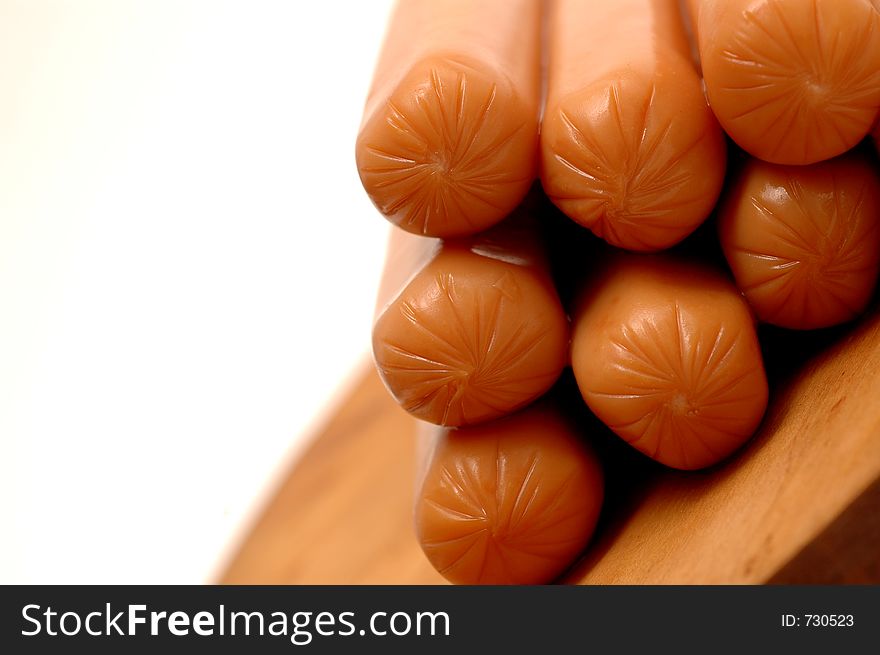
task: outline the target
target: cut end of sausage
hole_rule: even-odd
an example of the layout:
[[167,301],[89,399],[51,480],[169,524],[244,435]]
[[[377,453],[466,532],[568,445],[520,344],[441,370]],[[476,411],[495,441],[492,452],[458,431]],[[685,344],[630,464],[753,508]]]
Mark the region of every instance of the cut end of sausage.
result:
[[868,161],[846,156],[807,168],[775,165],[754,161],[745,169],[737,190],[725,204],[718,224],[723,248],[738,285],[761,320],[786,328],[813,329],[849,321],[859,315],[869,302],[880,268],[880,181]]
[[390,221],[407,231],[428,236],[450,237],[476,233],[500,221],[524,198],[536,174],[537,120],[533,103],[522,102],[505,76],[487,69],[484,65],[449,56],[432,56],[421,61],[403,78],[389,98],[375,109],[362,128],[355,150],[360,179],[373,202]]
[[621,74],[617,79],[605,80],[564,99],[545,114],[541,142],[542,183],[547,194],[563,212],[613,245],[635,251],[656,251],[670,247],[691,233],[710,213],[722,187],[725,164],[725,143],[720,129],[706,102],[695,75],[682,75],[672,68],[647,76]]
[[552,581],[568,568],[588,543],[595,528],[603,498],[602,472],[595,457],[556,415],[547,411],[532,409],[484,426],[449,432],[442,437],[434,453],[415,507],[416,533],[423,550],[434,567],[450,581],[460,584],[540,584]]
[[550,388],[566,365],[569,331],[565,313],[549,282],[540,280],[526,271],[514,273],[515,265],[498,261],[497,266],[482,268],[449,266],[435,275],[418,276],[380,316],[374,328],[373,352],[379,373],[392,395],[410,413],[423,420],[440,425],[457,426],[477,423],[500,417],[531,402]]
[[867,134],[880,107],[880,14],[868,0],[767,0],[742,13],[734,27],[717,33],[714,39],[702,48],[702,66],[711,105],[723,127],[736,143],[756,157],[775,163],[804,165],[834,157],[851,148]]

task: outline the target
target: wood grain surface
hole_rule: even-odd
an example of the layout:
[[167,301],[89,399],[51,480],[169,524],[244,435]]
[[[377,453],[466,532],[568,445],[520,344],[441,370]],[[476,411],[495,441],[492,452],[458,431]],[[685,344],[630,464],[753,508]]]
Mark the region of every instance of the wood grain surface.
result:
[[273,584],[432,584],[444,582],[425,559],[413,535],[412,510],[414,479],[416,422],[392,400],[371,366],[357,387],[290,472],[251,531],[221,579],[221,583]]
[[[708,471],[687,474],[662,468],[629,453],[611,466],[609,494],[616,494],[606,509],[597,535],[584,557],[563,578],[562,582],[593,584],[634,583],[771,583],[880,582],[880,313],[876,309],[856,325],[813,333],[794,333],[766,328],[761,336],[773,391],[770,408],[759,434],[732,459]],[[371,370],[288,475],[221,578],[223,583],[431,584],[444,582],[423,557],[412,533],[415,424],[389,397]]]

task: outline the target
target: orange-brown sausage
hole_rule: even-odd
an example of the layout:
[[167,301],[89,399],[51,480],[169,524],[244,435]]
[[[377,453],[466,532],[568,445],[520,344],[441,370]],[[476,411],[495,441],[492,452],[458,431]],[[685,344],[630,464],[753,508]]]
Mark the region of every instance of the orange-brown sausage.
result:
[[784,327],[802,329],[823,327],[847,321],[860,314],[870,299],[880,267],[880,180],[875,162],[851,152],[839,158],[805,167],[776,165],[754,160],[747,164],[737,185],[729,192],[720,215],[719,231],[724,251],[739,286],[760,319]]
[[586,288],[573,317],[572,366],[582,395],[593,412],[616,433],[640,451],[662,463],[678,469],[696,469],[716,463],[738,448],[753,434],[764,413],[768,396],[768,387],[753,319],[746,303],[733,285],[714,270],[662,256],[629,255],[616,260]]
[[490,420],[520,408],[547,391],[566,365],[569,339],[568,320],[552,282],[534,221],[516,214],[509,220],[483,234],[463,240],[441,242],[394,231],[373,336],[373,352],[380,375],[393,396],[406,410],[427,422],[454,426]]
[[702,68],[710,104],[724,129],[738,145],[756,157],[776,163],[804,165],[824,160],[848,150],[866,135],[880,107],[880,14],[871,0],[687,0],[698,40]]
[[603,501],[603,476],[597,458],[555,408],[541,404],[500,420],[478,426],[453,430],[434,428],[429,436],[429,452],[415,502],[416,535],[431,564],[451,582],[463,584],[538,584],[550,582],[570,565],[591,539]]
[[550,16],[548,98],[541,134],[541,179],[549,198],[571,217],[613,245],[636,251],[655,251],[676,244],[698,226],[711,211],[721,189],[726,162],[724,136],[706,103],[675,0],[557,0]]
[[501,220],[523,199],[536,173],[538,108],[540,92],[540,0],[400,0],[389,28],[367,103],[355,150],[360,179],[372,200],[388,219],[408,231],[430,236],[449,237],[475,233]]

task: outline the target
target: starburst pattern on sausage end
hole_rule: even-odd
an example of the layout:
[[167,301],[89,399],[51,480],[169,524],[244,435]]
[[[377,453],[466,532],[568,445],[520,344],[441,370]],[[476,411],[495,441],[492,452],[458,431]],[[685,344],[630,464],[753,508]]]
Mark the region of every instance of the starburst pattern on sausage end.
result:
[[697,80],[675,80],[674,86],[666,86],[666,76],[650,82],[623,76],[610,81],[603,81],[551,107],[543,123],[542,148],[542,180],[546,193],[565,213],[613,245],[637,251],[656,251],[679,242],[706,218],[719,194],[724,170],[724,139],[700,92]]
[[850,149],[866,134],[880,106],[880,15],[868,2],[843,0],[768,0],[744,12],[729,42],[714,42],[710,53],[704,53],[703,64],[710,100],[723,126],[740,146],[765,160],[777,163],[808,164],[827,159]]
[[553,441],[559,436],[548,433],[540,435],[542,443],[529,451],[507,442],[504,436],[477,435],[477,439],[494,441],[494,453],[488,448],[467,449],[467,455],[451,458],[438,470],[429,471],[427,485],[417,507],[417,525],[423,551],[438,571],[453,582],[471,584],[536,584],[548,582],[564,570],[584,547],[592,534],[601,501],[601,489],[596,487],[596,475],[570,447],[558,451]]
[[383,214],[405,230],[426,235],[447,237],[479,231],[502,219],[514,208],[526,193],[535,175],[533,163],[537,137],[537,118],[530,115],[530,104],[521,102],[508,81],[500,75],[451,57],[434,57],[421,62],[406,76],[392,95],[367,123],[358,140],[358,168],[365,189]]
[[[498,417],[526,404],[546,391],[558,377],[565,363],[567,325],[559,301],[522,289],[514,274],[506,270],[493,278],[477,282],[460,283],[453,273],[441,273],[433,278],[430,285],[415,297],[405,294],[388,311],[397,312],[406,327],[374,342],[374,354],[380,374],[396,399],[407,411],[424,420],[441,425],[466,425]],[[523,309],[524,297],[535,305]]]
[[880,185],[875,178],[851,167],[849,163],[832,161],[811,170],[814,180],[824,174],[822,186],[802,182],[797,171],[788,175],[780,186],[771,186],[773,193],[749,195],[737,213],[724,216],[723,222],[742,221],[732,232],[737,236],[723,239],[726,255],[740,287],[760,318],[764,321],[788,328],[813,329],[845,322],[859,315],[869,301],[880,267]]
[[724,322],[714,323],[676,303],[666,311],[623,325],[608,349],[610,360],[596,384],[584,390],[585,398],[595,413],[626,441],[652,458],[674,468],[697,469],[716,463],[728,455],[752,435],[763,414],[767,399],[767,383],[756,338],[752,330],[730,329]]

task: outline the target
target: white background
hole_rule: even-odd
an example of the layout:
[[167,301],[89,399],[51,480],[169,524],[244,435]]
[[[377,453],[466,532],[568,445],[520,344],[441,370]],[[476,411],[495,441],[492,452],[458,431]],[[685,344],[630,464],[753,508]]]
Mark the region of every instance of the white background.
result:
[[356,2],[123,0],[83,1],[0,0],[0,582],[199,582],[212,580],[265,497],[327,409],[327,403],[366,358],[375,290],[384,255],[387,226],[371,206],[357,179],[352,148],[390,2]]

